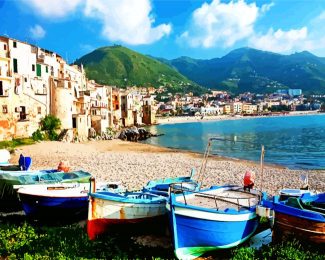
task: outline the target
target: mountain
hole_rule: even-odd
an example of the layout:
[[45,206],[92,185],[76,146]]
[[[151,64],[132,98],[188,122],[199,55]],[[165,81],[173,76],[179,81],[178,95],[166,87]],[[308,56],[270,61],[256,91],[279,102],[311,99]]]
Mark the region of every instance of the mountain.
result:
[[170,60],[159,59],[159,60],[176,69],[181,73],[193,81],[207,88],[227,90],[235,94],[241,93],[248,91],[258,93],[264,93],[273,92],[277,89],[286,88],[298,88],[302,89],[304,94],[320,93],[325,94],[325,58],[318,57],[306,51],[289,55],[282,55],[270,52],[262,51],[250,48],[241,48],[232,51],[223,57],[207,60],[194,59],[187,57],[181,57],[176,59]]
[[99,48],[77,60],[75,64],[83,64],[88,78],[92,79],[101,84],[116,85],[120,87],[137,85],[138,86],[151,86],[158,87],[162,85],[169,87],[169,91],[180,92],[186,91],[203,92],[204,89],[181,74],[176,70],[157,60],[141,54],[124,47],[117,45],[113,46]]

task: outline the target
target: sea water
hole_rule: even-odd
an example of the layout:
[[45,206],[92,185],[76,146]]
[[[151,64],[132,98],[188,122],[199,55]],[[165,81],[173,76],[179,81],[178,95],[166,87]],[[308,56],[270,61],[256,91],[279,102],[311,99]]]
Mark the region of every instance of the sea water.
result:
[[237,142],[221,141],[217,141],[213,149],[212,153],[227,157],[256,161],[260,161],[261,147],[263,144],[265,148],[265,162],[274,164],[278,164],[293,169],[325,169],[325,114],[318,114],[316,115],[284,116],[279,116],[260,118],[245,118],[233,120],[197,122],[170,124],[164,124],[151,127],[149,131],[164,135],[158,137],[154,137],[146,140],[145,143],[166,147],[192,151],[203,153],[210,137],[215,137],[233,140],[237,140]]

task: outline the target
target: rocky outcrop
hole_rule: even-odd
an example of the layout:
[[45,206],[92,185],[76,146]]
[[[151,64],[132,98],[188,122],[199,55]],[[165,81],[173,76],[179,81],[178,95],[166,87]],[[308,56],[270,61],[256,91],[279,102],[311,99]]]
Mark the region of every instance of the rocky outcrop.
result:
[[148,139],[149,138],[154,136],[158,136],[151,133],[145,129],[144,128],[130,127],[132,128],[128,128],[124,129],[119,133],[118,138],[125,141],[133,141],[135,142]]

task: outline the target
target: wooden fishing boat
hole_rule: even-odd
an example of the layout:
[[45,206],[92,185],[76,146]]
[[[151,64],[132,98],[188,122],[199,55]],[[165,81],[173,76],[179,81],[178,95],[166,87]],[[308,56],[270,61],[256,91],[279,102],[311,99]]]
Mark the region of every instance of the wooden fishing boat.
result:
[[284,238],[290,236],[309,243],[324,244],[325,242],[325,198],[324,193],[315,195],[304,194],[300,197],[290,197],[286,200],[279,201],[279,196],[274,196],[272,203],[267,205],[274,211],[274,216],[273,239],[276,241],[280,241]]
[[[252,189],[253,185],[253,173],[248,187],[233,185],[213,186],[208,189],[192,190],[188,188],[183,189],[182,184],[170,184],[169,199],[167,204],[176,256],[180,259],[192,259],[198,257],[207,252],[213,250],[230,248],[239,245],[251,237],[257,228],[259,221],[259,217],[256,213],[256,209],[265,193]],[[217,138],[210,138],[207,145],[200,170],[196,180],[199,186],[203,186],[203,182],[205,178],[208,160],[212,148],[212,144],[216,141],[234,141],[230,140]],[[263,164],[264,148],[262,145],[261,163],[262,173],[263,171]]]
[[4,171],[4,172],[9,171],[28,171],[30,168],[32,164],[32,160],[31,157],[25,156],[24,157],[21,153],[17,165],[10,164],[9,162],[0,163],[0,173]]
[[[34,218],[43,219],[64,219],[77,217],[86,218],[88,210],[88,203],[89,183],[59,183],[57,184],[25,185],[16,186],[13,188],[18,188],[18,194],[26,215]],[[114,182],[112,183],[104,183],[97,186],[97,191],[122,192],[126,189],[119,183]]]
[[190,176],[172,177],[153,180],[148,182],[144,188],[143,187],[143,191],[149,192],[155,194],[167,197],[168,195],[168,191],[170,184],[178,183],[182,183],[182,187],[184,188],[186,187],[193,190],[194,189],[199,188],[199,185],[193,178],[195,174],[195,169],[192,169],[191,172]]
[[22,185],[60,183],[69,183],[74,182],[85,183],[89,183],[90,173],[81,170],[77,171],[66,172],[60,172],[55,169],[50,170],[46,170],[24,171],[0,171],[0,211],[10,211],[17,210],[21,209],[21,205],[18,199],[17,193],[15,189],[14,190],[14,185]]
[[261,196],[260,192],[252,190],[249,192],[245,191],[240,187],[231,185],[219,186],[214,186],[208,189],[197,191],[181,190],[179,186],[171,185],[170,192],[170,197],[167,203],[167,207],[172,227],[173,239],[176,257],[180,259],[192,259],[198,257],[207,252],[213,250],[230,248],[242,243],[252,236],[258,226],[259,218],[256,214],[256,207],[259,203]]
[[94,192],[95,188],[95,181],[93,178],[92,182],[91,191],[89,195],[89,200],[87,228],[88,235],[90,239],[94,239],[99,235],[109,231],[114,226],[119,226],[120,229],[124,226],[128,227],[131,223],[131,229],[134,224],[142,224],[153,223],[166,215],[166,198],[161,196],[141,191],[137,192],[126,192],[121,194],[117,194],[109,192]]

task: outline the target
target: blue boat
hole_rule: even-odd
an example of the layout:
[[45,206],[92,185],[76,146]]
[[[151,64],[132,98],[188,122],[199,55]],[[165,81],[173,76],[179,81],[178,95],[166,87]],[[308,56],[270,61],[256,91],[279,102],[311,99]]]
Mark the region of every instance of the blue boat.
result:
[[263,206],[264,206],[274,211],[273,241],[281,241],[285,238],[292,237],[308,243],[325,244],[325,193],[312,195],[307,192],[300,197],[289,197],[285,200],[281,200],[279,196],[275,196],[270,200],[262,200]]
[[15,189],[14,190],[14,185],[29,185],[33,184],[68,183],[74,182],[83,183],[89,183],[90,173],[81,170],[77,171],[66,172],[61,172],[55,169],[50,170],[18,171],[0,171],[0,211],[6,211],[8,212],[22,209]]
[[[259,217],[256,213],[257,206],[260,204],[262,198],[265,194],[252,188],[254,184],[252,181],[248,186],[242,187],[235,185],[212,186],[208,189],[191,189],[187,187],[182,187],[182,184],[171,184],[169,191],[169,199],[166,206],[169,213],[175,251],[176,256],[180,259],[192,259],[200,256],[207,252],[219,249],[227,249],[239,245],[251,237],[254,233],[259,223]],[[231,140],[216,138],[210,138],[204,155],[202,164],[196,180],[199,187],[202,187],[205,179],[205,174],[213,143],[216,141],[229,141]],[[264,155],[264,148],[262,145],[261,163]],[[263,162],[261,165],[263,171]]]
[[21,153],[18,161],[18,165],[14,165],[7,163],[0,163],[0,169],[1,173],[3,171],[26,171],[30,170],[31,164],[32,166],[32,161],[31,157],[27,156],[23,156]]
[[[21,185],[17,191],[24,211],[26,215],[33,218],[42,219],[58,220],[76,218],[78,217],[86,219],[88,210],[88,196],[90,185],[89,183],[60,183],[56,184],[51,184]],[[104,183],[98,184],[96,191],[104,191],[117,193],[125,191],[125,189],[120,183],[112,182],[110,183]]]
[[184,188],[186,187],[193,190],[199,188],[199,184],[193,178],[195,174],[195,169],[192,169],[191,172],[190,176],[172,177],[153,180],[148,182],[146,185],[143,189],[143,191],[167,197],[168,195],[168,191],[170,184],[178,183],[182,183],[182,187]]
[[259,204],[262,193],[255,191],[246,192],[240,187],[232,185],[220,186],[214,186],[208,189],[197,191],[182,190],[177,186],[171,185],[170,190],[170,196],[167,204],[173,235],[173,240],[176,256],[180,259],[192,259],[200,256],[205,253],[213,250],[230,248],[242,243],[252,236],[258,226],[259,218],[256,214],[256,206]]
[[27,216],[40,219],[63,219],[76,217],[80,216],[86,218],[88,206],[88,197],[89,183],[82,184],[67,184],[45,185],[26,185],[18,190],[18,194],[24,211]]

